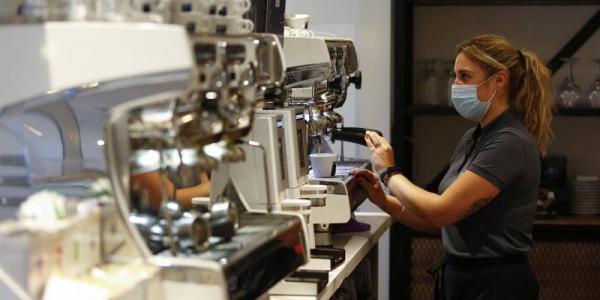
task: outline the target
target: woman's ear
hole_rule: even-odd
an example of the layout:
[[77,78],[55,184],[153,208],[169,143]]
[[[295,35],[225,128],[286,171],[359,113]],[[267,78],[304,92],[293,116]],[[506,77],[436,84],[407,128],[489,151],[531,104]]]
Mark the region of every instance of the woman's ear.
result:
[[508,79],[509,79],[508,75],[508,71],[506,69],[502,69],[502,70],[497,71],[495,80],[496,82],[496,83],[500,89],[504,89],[504,88],[508,83]]

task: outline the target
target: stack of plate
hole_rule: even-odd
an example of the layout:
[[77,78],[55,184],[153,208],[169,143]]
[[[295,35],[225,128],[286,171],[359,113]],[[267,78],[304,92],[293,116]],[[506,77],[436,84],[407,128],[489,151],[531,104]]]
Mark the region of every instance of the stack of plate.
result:
[[594,176],[578,176],[569,182],[570,206],[570,212],[577,215],[594,215],[600,213],[600,181],[598,177]]

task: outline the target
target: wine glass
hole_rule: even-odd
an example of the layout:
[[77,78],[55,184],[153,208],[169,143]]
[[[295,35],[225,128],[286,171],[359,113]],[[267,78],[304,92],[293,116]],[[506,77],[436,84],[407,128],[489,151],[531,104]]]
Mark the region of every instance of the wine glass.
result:
[[591,85],[586,97],[588,101],[589,108],[600,109],[600,58],[597,58],[593,60],[596,65],[596,76],[595,80]]
[[431,59],[425,61],[425,66],[424,71],[421,75],[419,79],[420,90],[421,104],[431,106],[433,106],[437,104],[439,100],[439,78],[435,72],[437,60]]
[[573,69],[577,58],[564,58],[560,60],[565,61],[568,65],[569,70],[568,75],[565,79],[560,88],[558,97],[559,101],[559,105],[565,108],[572,108],[576,107],[580,105],[581,93],[581,89],[576,83],[573,76]]

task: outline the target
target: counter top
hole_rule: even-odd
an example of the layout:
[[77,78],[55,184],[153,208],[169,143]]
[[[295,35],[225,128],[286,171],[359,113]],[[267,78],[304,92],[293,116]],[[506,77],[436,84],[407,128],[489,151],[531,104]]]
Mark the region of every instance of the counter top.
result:
[[346,260],[340,265],[329,273],[329,282],[318,297],[304,296],[271,296],[270,300],[304,300],[327,299],[331,298],[335,292],[341,285],[345,278],[348,277],[391,225],[392,221],[390,216],[384,213],[359,212],[355,214],[357,221],[370,224],[371,228],[369,232],[363,232],[336,234],[333,236],[335,248],[344,248],[346,252]]

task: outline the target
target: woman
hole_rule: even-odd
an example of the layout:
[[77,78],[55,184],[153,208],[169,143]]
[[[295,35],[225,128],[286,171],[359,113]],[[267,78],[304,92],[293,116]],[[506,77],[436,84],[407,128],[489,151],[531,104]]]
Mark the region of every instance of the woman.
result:
[[[158,214],[162,203],[160,180],[160,173],[156,171],[133,175],[132,174],[131,181],[132,181],[131,185],[141,193],[145,190],[147,191],[148,199],[147,205],[155,212]],[[202,172],[200,175],[200,179],[201,183],[195,186],[177,189],[175,196],[177,200],[184,208],[188,209],[192,207],[192,198],[197,197],[205,197],[209,196],[210,186],[210,181],[207,173]],[[168,181],[166,186],[167,190],[166,194],[170,196],[173,195],[174,184],[170,181]]]
[[[371,151],[374,173],[366,170],[353,170],[357,182],[368,191],[370,200],[399,221],[418,230],[441,231],[446,261],[441,273],[441,299],[536,299],[539,291],[538,282],[527,260],[527,255],[532,243],[532,231],[540,174],[540,153],[545,153],[551,139],[552,98],[549,71],[533,52],[515,49],[504,37],[493,35],[482,35],[458,46],[454,69],[456,77],[452,90],[452,99],[455,108],[463,118],[478,122],[477,126],[467,131],[458,144],[450,160],[450,167],[439,187],[439,194],[431,193],[414,185],[395,168],[392,148],[385,139],[372,132],[367,133],[366,140]],[[379,180],[388,187],[391,195],[385,195]]]

